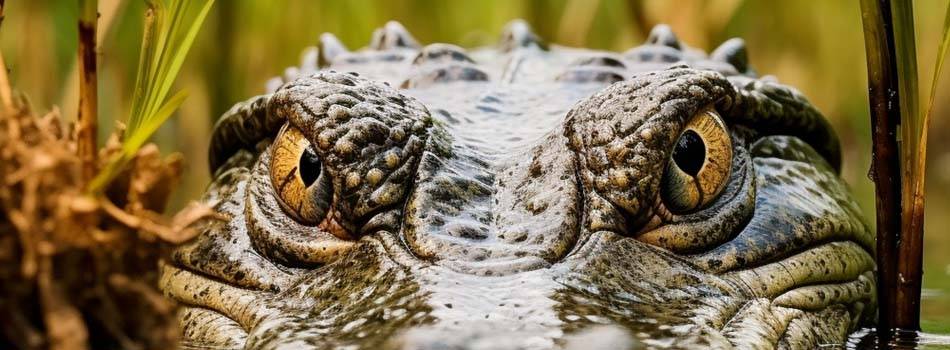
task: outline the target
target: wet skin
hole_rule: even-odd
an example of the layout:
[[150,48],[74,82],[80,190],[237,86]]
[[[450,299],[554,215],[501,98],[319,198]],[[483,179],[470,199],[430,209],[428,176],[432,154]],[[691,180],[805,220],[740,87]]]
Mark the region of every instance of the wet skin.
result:
[[201,235],[178,249],[163,266],[162,290],[185,306],[181,318],[184,347],[250,348],[529,349],[598,347],[656,348],[807,348],[844,342],[850,332],[874,318],[873,239],[838,172],[841,160],[837,138],[821,114],[799,92],[768,77],[758,77],[748,65],[743,41],[731,39],[708,55],[681,44],[666,26],[657,26],[646,43],[621,54],[543,45],[524,23],[513,22],[497,47],[469,51],[447,44],[420,45],[399,25],[392,22],[376,32],[370,47],[350,53],[333,36],[323,35],[319,50],[306,51],[302,64],[270,84],[272,92],[238,104],[223,116],[212,139],[210,161],[215,177],[204,198],[229,219],[200,222]]

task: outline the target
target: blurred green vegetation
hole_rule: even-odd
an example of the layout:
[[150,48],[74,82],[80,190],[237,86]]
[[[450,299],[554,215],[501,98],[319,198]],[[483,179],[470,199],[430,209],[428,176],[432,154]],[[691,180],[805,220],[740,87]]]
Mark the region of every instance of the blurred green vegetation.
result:
[[[176,117],[160,129],[155,138],[164,151],[182,151],[187,159],[186,174],[176,196],[176,207],[199,195],[209,180],[205,155],[213,121],[233,103],[262,92],[266,80],[298,62],[302,48],[315,45],[320,32],[334,32],[350,49],[367,45],[373,29],[392,19],[402,22],[422,43],[451,42],[468,47],[493,44],[505,23],[514,18],[526,18],[540,36],[555,44],[621,51],[640,44],[653,24],[669,23],[686,44],[708,51],[730,37],[745,38],[753,67],[762,75],[775,75],[780,81],[798,87],[830,119],[842,141],[845,162],[842,176],[849,182],[869,222],[873,226],[873,188],[866,176],[870,161],[870,151],[865,54],[859,5],[857,1],[694,0],[690,1],[612,0],[522,0],[444,1],[428,0],[270,1],[228,0],[217,2],[182,69],[176,88],[187,88],[190,94]],[[7,1],[0,37],[0,49],[5,55],[13,84],[29,95],[36,110],[59,107],[66,118],[75,118],[78,92],[75,66],[78,10],[75,1]],[[950,88],[946,71],[939,82],[930,135],[924,266],[924,296],[922,316],[926,330],[946,332],[950,319],[950,219],[950,118]],[[100,136],[105,137],[115,120],[127,119],[141,35],[144,0],[100,0]],[[921,77],[931,76],[947,2],[943,0],[916,0]],[[928,94],[930,86],[921,86],[921,91]]]

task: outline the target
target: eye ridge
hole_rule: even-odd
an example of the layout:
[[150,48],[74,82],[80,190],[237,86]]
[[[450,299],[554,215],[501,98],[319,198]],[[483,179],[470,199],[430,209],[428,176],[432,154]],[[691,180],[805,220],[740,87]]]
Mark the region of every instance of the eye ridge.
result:
[[672,157],[677,166],[686,173],[692,176],[696,177],[706,161],[706,145],[702,138],[695,131],[690,129],[685,131],[680,137],[674,150]]

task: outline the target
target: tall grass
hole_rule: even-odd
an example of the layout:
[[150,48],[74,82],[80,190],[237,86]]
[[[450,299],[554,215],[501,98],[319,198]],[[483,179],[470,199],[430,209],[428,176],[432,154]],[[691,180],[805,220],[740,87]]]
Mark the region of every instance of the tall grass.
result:
[[91,182],[88,190],[93,193],[100,192],[121,170],[128,161],[148,139],[173,113],[185,99],[186,93],[183,89],[169,98],[166,98],[190,48],[202,24],[215,0],[147,0],[148,8],[145,21],[145,26],[133,94],[131,111],[128,120],[121,151],[110,160]]

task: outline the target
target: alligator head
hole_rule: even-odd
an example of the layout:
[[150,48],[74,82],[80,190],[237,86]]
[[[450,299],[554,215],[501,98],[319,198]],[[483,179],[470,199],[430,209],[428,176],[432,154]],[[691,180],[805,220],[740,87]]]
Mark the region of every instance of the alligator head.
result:
[[838,172],[841,160],[838,140],[821,114],[799,92],[768,77],[758,78],[748,65],[743,41],[731,39],[709,55],[681,44],[667,26],[656,27],[645,44],[621,54],[543,45],[523,22],[512,23],[498,46],[469,51],[447,44],[420,45],[399,25],[391,22],[375,33],[371,46],[351,53],[330,35],[323,35],[320,48],[306,51],[302,64],[271,84],[271,92],[235,106],[220,119],[212,139],[210,161],[215,177],[204,198],[230,219],[199,223],[201,235],[178,249],[163,267],[162,289],[185,306],[181,314],[184,347],[255,348],[524,349],[614,347],[750,347],[807,348],[846,341],[848,333],[874,316],[873,239]]

